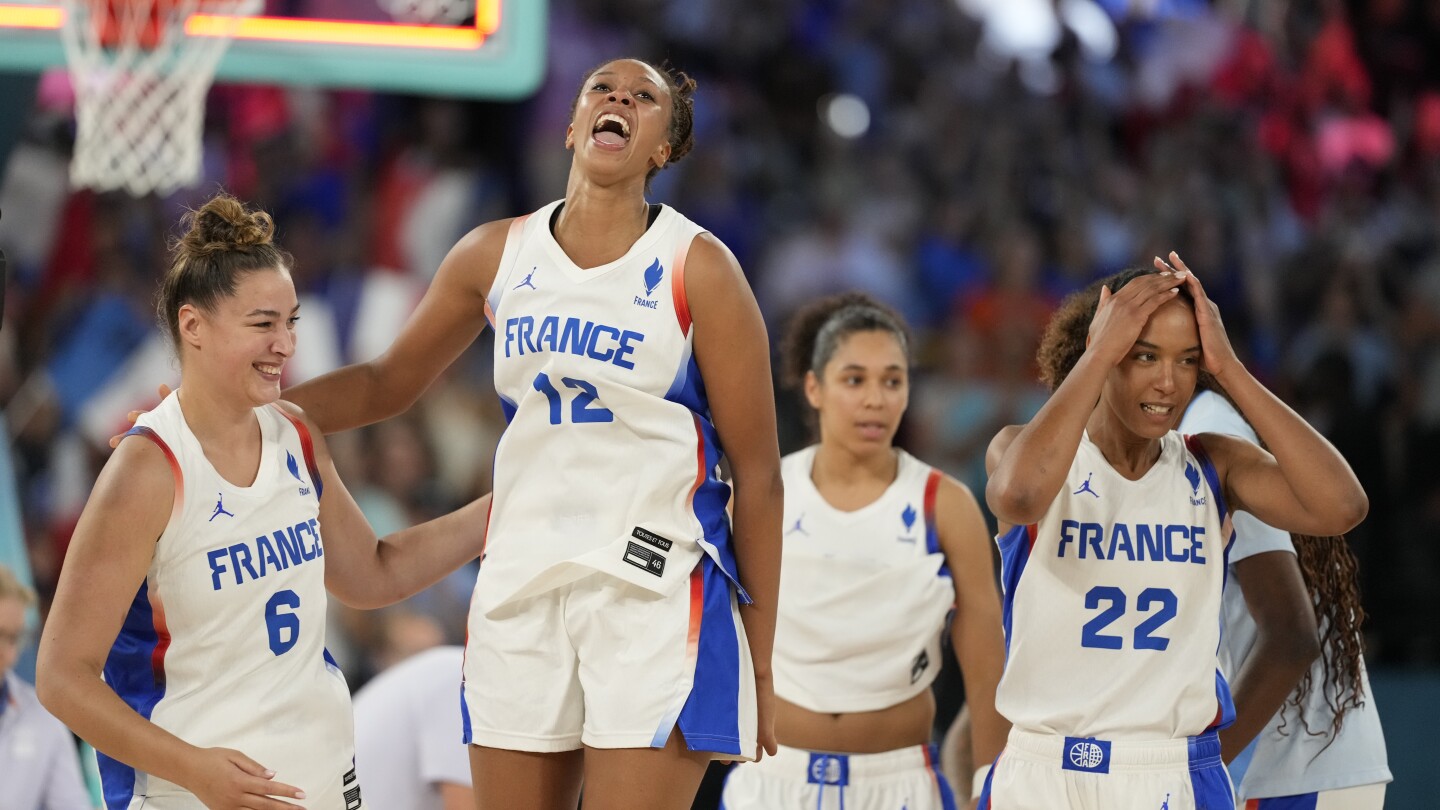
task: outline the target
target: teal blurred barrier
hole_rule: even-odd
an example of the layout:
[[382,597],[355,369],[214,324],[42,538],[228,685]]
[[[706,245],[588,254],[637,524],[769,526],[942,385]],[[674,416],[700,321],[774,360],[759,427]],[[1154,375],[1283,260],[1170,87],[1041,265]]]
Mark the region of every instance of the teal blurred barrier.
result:
[[1383,670],[1370,673],[1372,688],[1379,708],[1385,735],[1390,767],[1395,779],[1387,791],[1385,810],[1435,810],[1440,807],[1440,769],[1435,766],[1440,749],[1436,734],[1440,727],[1440,671]]
[[[4,414],[0,411],[0,435],[8,438],[4,453],[0,453],[0,563],[14,571],[22,582],[34,586],[24,535],[13,463],[13,450],[8,441],[9,434]],[[34,646],[33,641],[22,653],[15,669],[25,679],[33,682],[34,670]],[[32,608],[29,619],[29,626],[32,630],[38,626],[38,612]]]

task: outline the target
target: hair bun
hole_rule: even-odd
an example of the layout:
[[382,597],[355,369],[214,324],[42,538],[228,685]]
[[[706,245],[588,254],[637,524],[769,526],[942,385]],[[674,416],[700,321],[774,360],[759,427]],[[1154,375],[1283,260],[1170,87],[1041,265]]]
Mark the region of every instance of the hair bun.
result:
[[188,254],[196,257],[272,244],[275,224],[269,214],[262,211],[250,211],[235,197],[221,193],[210,199],[200,209],[187,213],[183,221],[188,230],[180,240],[179,249]]

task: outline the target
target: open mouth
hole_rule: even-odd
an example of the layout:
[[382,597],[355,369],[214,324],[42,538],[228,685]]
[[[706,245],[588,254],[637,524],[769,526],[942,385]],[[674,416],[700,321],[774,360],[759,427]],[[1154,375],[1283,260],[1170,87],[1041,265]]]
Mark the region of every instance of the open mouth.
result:
[[595,141],[605,146],[618,147],[626,144],[630,136],[630,126],[623,118],[613,113],[603,113],[596,121],[592,134]]
[[1174,406],[1148,403],[1142,403],[1140,406],[1145,413],[1156,416],[1168,416],[1174,411]]
[[281,366],[270,364],[257,363],[252,366],[263,375],[278,377],[281,372]]

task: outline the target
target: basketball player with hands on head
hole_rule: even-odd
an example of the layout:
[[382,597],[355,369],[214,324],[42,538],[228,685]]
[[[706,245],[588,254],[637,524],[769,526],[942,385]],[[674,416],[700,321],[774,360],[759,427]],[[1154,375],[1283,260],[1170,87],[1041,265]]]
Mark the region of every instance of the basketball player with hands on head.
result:
[[992,703],[1004,660],[1000,600],[995,584],[989,533],[976,499],[965,486],[892,445],[909,401],[910,334],[900,317],[864,294],[849,294],[818,301],[794,316],[784,342],[785,376],[804,396],[817,417],[819,443],[784,458],[785,505],[782,578],[775,655],[778,756],[738,767],[729,775],[722,804],[729,810],[808,810],[819,806],[882,810],[956,807],[929,742],[936,706],[930,687],[941,667],[941,636],[948,625],[964,678],[978,762],[989,763],[1002,748],[1008,726]]
[[47,708],[100,752],[101,778],[107,810],[216,808],[352,810],[361,806],[348,686],[325,647],[326,590],[356,607],[378,607],[410,596],[481,553],[489,495],[446,516],[378,540],[335,472],[323,435],[300,409],[280,399],[280,375],[295,349],[294,325],[300,314],[287,254],[273,242],[271,218],[221,194],[190,215],[158,297],[159,316],[180,358],[181,385],[131,430],[105,465],[74,531],[39,650],[37,691]]
[[[574,153],[565,196],[526,216],[483,224],[462,238],[446,257],[422,302],[388,351],[373,361],[344,368],[286,392],[329,433],[401,414],[490,324],[495,330],[495,385],[508,420],[494,460],[495,501],[470,616],[461,710],[479,808],[575,808],[583,781],[586,810],[688,808],[711,758],[752,759],[774,750],[770,664],[778,584],[782,497],[767,338],[757,306],[734,257],[717,239],[667,206],[646,203],[648,179],[692,147],[694,81],[682,73],[623,58],[588,73],[576,97],[564,144]],[[725,512],[731,489],[715,473],[723,454],[732,475],[734,522]]]
[[[1368,509],[1367,497],[1346,462],[1328,442],[1256,380],[1235,357],[1215,306],[1194,274],[1171,252],[1169,263],[1157,258],[1152,269],[1130,270],[1068,298],[1052,320],[1040,350],[1042,372],[1054,393],[1031,422],[1000,431],[987,454],[987,501],[999,520],[1008,658],[995,703],[1014,728],[984,786],[979,807],[1009,810],[1067,807],[1100,810],[1214,810],[1233,807],[1233,793],[1223,765],[1217,731],[1235,720],[1235,705],[1217,665],[1221,595],[1233,512],[1242,510],[1285,530],[1314,535],[1340,534],[1358,524]],[[1184,437],[1173,430],[1203,373],[1224,387],[1271,451],[1219,433]]]

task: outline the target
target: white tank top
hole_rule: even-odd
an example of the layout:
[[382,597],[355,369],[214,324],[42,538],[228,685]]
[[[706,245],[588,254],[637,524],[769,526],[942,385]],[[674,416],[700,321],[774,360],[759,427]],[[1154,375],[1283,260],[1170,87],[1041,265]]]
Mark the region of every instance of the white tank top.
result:
[[[1316,660],[1311,669],[1312,688],[1300,711],[1287,704],[1230,767],[1240,799],[1279,797],[1392,781],[1376,700],[1362,664],[1360,681],[1365,694],[1364,705],[1348,710],[1340,734],[1330,734],[1334,716],[1326,697],[1337,698],[1335,687],[1324,684],[1323,658]],[[1221,661],[1225,673],[1237,674],[1254,649],[1258,630],[1238,581],[1232,580],[1224,592]],[[1181,421],[1180,429],[1191,433],[1222,433],[1258,443],[1255,432],[1227,400],[1211,391],[1196,394]],[[1290,534],[1266,525],[1248,513],[1239,512],[1234,515],[1235,538],[1229,560],[1232,567],[1245,558],[1270,551],[1295,552]],[[1324,734],[1308,734],[1307,728]]]
[[941,474],[898,448],[897,477],[879,498],[856,511],[844,512],[832,507],[817,490],[811,477],[816,446],[788,455],[781,463],[785,489],[783,559],[773,665],[777,697],[811,711],[832,713],[874,711],[902,703],[930,687],[941,667],[941,635],[954,602],[954,587],[937,534],[933,507]]
[[563,200],[513,222],[486,307],[495,333],[495,385],[509,423],[495,452],[493,506],[476,594],[476,609],[489,612],[511,601],[567,584],[598,571],[664,595],[686,582],[700,555],[709,553],[733,581],[735,571],[726,506],[730,491],[715,472],[722,452],[710,415],[704,383],[692,354],[693,332],[684,286],[685,259],[693,239],[703,230],[667,206],[623,257],[601,267],[579,269],[562,250],[551,233],[550,218]]
[[1000,538],[1007,661],[997,694],[997,709],[1020,730],[1066,736],[1132,740],[1185,738],[1232,722],[1235,711],[1217,661],[1221,600],[1228,546],[1233,535],[1214,468],[1198,443],[1173,431],[1162,438],[1160,457],[1139,481],[1128,480],[1115,471],[1085,434],[1062,489],[1038,524],[1014,527]]
[[[245,488],[231,484],[216,472],[183,417],[177,391],[139,419],[130,433],[153,440],[168,457],[175,476],[175,499],[171,518],[155,547],[153,560],[104,667],[105,681],[138,713],[192,745],[235,748],[275,772],[277,780],[305,790],[307,807],[352,810],[361,806],[353,764],[353,730],[349,692],[344,678],[325,648],[327,600],[324,583],[324,549],[318,518],[321,488],[308,432],[275,405],[255,408],[263,443],[255,482]],[[126,808],[134,796],[189,796],[181,787],[99,756],[107,808]]]

